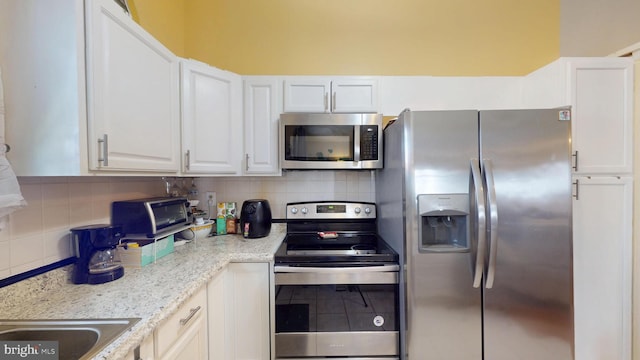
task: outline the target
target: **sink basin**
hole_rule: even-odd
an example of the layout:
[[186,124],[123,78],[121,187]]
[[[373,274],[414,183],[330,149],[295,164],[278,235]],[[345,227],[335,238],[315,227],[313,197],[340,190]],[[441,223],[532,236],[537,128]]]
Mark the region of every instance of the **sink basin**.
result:
[[32,342],[43,341],[54,341],[58,343],[58,350],[59,360],[80,360],[91,359],[110,343],[140,320],[139,318],[124,318],[122,319],[89,319],[67,320],[0,320],[0,341],[28,341]]

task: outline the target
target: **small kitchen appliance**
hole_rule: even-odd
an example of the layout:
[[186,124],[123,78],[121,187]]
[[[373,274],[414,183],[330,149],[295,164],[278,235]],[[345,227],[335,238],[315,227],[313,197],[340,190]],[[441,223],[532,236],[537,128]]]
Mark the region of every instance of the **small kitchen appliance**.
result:
[[271,228],[272,216],[268,200],[261,199],[245,200],[242,206],[240,217],[240,228],[244,238],[259,238],[268,236]]
[[184,230],[190,227],[192,221],[188,199],[179,197],[158,197],[156,198],[148,198],[120,201],[116,201],[112,203],[111,214],[111,224],[122,226],[122,230],[128,237],[139,236],[143,236],[149,238],[157,238],[170,235],[177,232]]
[[328,357],[332,359],[374,359],[383,360],[399,359],[399,276],[398,255],[376,232],[376,205],[371,203],[335,201],[289,203],[286,208],[287,235],[274,256],[275,302],[275,359],[318,359]]
[[285,113],[280,116],[279,132],[280,164],[283,169],[375,169],[383,167],[382,151],[383,147],[382,128],[383,118],[380,114],[308,113]]
[[98,224],[71,228],[72,244],[75,254],[76,260],[72,274],[72,281],[76,284],[99,284],[104,283],[118,279],[124,275],[124,268],[116,251],[116,247],[123,235],[121,226],[114,226],[106,224]]

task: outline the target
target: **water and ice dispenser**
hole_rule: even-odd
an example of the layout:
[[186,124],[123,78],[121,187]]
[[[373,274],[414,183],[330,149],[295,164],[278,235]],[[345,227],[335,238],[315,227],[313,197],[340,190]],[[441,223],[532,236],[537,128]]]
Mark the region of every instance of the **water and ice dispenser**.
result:
[[418,196],[418,210],[420,219],[419,224],[419,252],[464,252],[469,251],[469,229],[468,225],[469,213],[469,194],[422,194]]

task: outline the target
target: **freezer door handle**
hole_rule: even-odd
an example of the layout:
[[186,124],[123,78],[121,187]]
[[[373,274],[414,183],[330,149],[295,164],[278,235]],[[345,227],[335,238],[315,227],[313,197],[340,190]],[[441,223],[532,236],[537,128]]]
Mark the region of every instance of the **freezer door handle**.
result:
[[483,171],[486,187],[485,185],[487,196],[487,206],[489,234],[489,255],[485,288],[489,289],[492,288],[494,282],[496,267],[496,262],[498,243],[498,214],[492,161],[489,159],[483,159]]
[[473,286],[475,288],[480,288],[482,281],[482,277],[484,270],[484,258],[486,251],[486,224],[485,201],[485,192],[482,180],[479,163],[479,159],[470,159],[470,179],[469,183],[470,191],[470,201],[474,202],[469,207],[475,211],[475,217],[471,220],[476,222],[472,229],[472,241],[476,240],[477,246],[475,254],[475,260]]

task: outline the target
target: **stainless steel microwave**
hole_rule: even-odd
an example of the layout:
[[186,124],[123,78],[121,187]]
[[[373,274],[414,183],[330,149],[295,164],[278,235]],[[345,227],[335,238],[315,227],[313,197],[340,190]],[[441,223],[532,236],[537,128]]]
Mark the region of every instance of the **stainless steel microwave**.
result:
[[279,142],[280,164],[283,169],[375,169],[383,167],[382,152],[383,141],[382,130],[382,114],[342,114],[320,113],[287,113],[281,115],[279,126]]

